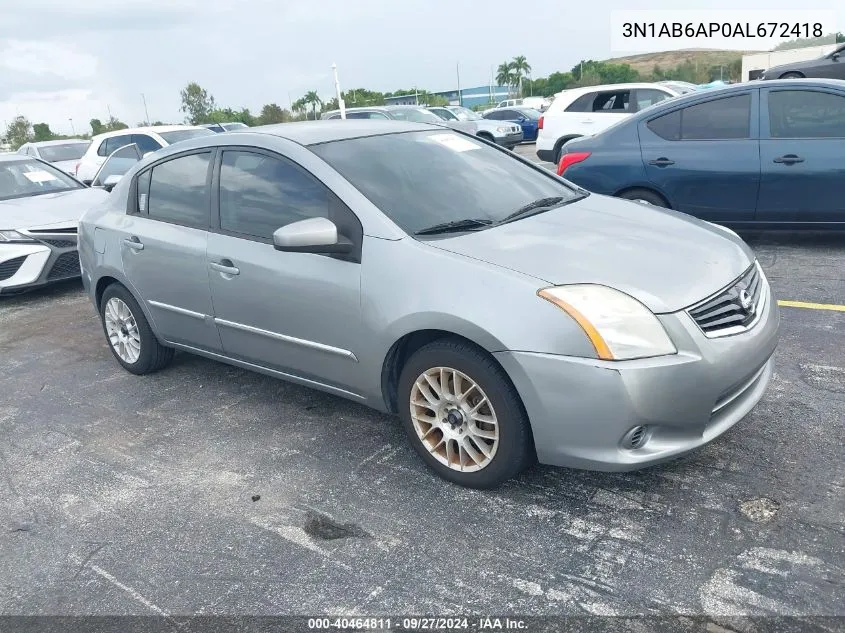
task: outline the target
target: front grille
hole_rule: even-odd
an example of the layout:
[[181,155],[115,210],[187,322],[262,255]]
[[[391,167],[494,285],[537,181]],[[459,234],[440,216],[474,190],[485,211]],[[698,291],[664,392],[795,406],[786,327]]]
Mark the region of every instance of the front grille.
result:
[[15,275],[22,265],[26,258],[26,256],[23,256],[15,258],[0,263],[0,281],[6,280]]
[[56,248],[67,248],[76,246],[77,243],[75,241],[54,239],[41,239],[40,241]]
[[62,254],[58,257],[54,263],[47,276],[47,280],[53,280],[80,276],[81,272],[79,260],[79,256],[77,251],[73,251]]
[[690,315],[705,334],[710,337],[722,336],[743,331],[755,323],[762,303],[764,283],[761,272],[756,263],[730,286],[688,310]]

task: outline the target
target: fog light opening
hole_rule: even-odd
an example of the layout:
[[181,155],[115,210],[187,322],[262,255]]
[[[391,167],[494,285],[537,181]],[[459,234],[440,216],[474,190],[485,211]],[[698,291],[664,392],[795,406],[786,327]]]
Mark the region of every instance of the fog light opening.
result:
[[639,426],[635,426],[626,433],[622,440],[622,446],[627,449],[634,450],[643,447],[649,439],[648,426],[642,425]]

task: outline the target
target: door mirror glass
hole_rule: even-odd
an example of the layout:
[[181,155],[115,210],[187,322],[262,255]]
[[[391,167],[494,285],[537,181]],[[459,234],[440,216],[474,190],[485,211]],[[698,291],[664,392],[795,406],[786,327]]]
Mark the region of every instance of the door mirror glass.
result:
[[840,54],[838,53],[834,53],[831,55],[831,59],[834,61],[838,61],[839,57],[840,59]]
[[142,157],[137,145],[133,144],[129,144],[119,148],[112,152],[100,168],[92,181],[91,186],[96,187],[108,188],[109,177],[118,176],[117,181],[113,181],[111,185],[112,188],[129,169],[137,163]]
[[322,253],[348,253],[352,251],[353,245],[351,241],[338,233],[337,226],[330,220],[320,217],[301,220],[288,224],[276,230],[273,234],[273,242],[276,250],[291,252]]
[[108,175],[103,182],[103,187],[106,191],[110,191],[119,183],[123,176],[116,174]]

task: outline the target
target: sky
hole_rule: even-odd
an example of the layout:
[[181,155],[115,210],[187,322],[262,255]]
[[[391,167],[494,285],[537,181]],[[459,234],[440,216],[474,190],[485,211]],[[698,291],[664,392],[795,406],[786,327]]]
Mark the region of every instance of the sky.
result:
[[[494,66],[517,55],[526,56],[535,77],[570,68],[582,59],[601,59],[644,50],[642,41],[628,51],[619,49],[618,38],[611,37],[614,12],[633,9],[627,0],[594,0],[589,3],[558,0],[4,0],[0,22],[0,126],[18,115],[49,124],[55,133],[90,132],[89,119],[108,119],[109,113],[132,126],[145,119],[143,93],[150,119],[181,123],[179,90],[193,80],[210,92],[220,106],[247,107],[255,114],[269,101],[285,107],[311,89],[327,99],[335,94],[331,66],[336,62],[342,89],[365,88],[382,91],[418,87],[433,91],[455,89],[459,66],[462,87],[487,85]],[[736,0],[732,3],[699,3],[713,16],[730,18],[727,8],[766,12],[778,19],[794,18],[795,0]],[[827,10],[841,31],[845,22],[845,4],[825,0],[802,8],[803,16],[813,9]],[[658,10],[678,9],[678,0],[650,0],[641,11],[645,22]],[[732,42],[732,48],[761,48],[761,42]],[[651,50],[666,50],[680,46],[659,42]]]

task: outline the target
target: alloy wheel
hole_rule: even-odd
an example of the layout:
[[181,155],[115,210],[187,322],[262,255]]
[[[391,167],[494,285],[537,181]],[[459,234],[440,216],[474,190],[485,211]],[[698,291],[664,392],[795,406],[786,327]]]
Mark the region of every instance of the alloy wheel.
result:
[[107,301],[104,312],[104,318],[107,336],[112,347],[119,358],[126,363],[133,364],[138,360],[141,350],[141,344],[140,333],[135,318],[126,303],[118,297],[112,297]]

